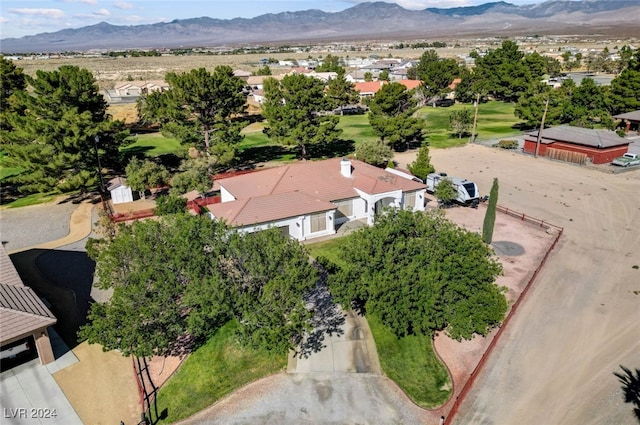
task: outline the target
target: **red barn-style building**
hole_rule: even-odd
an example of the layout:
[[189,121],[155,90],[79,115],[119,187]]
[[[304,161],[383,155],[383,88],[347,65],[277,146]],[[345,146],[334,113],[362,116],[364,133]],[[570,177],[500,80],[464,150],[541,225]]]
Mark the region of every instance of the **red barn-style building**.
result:
[[[568,157],[587,158],[594,164],[610,163],[613,159],[627,152],[629,141],[609,130],[596,130],[565,125],[543,129],[537,155],[561,159],[565,156],[572,162],[581,162]],[[538,130],[525,136],[523,149],[525,153],[535,154],[538,135]]]

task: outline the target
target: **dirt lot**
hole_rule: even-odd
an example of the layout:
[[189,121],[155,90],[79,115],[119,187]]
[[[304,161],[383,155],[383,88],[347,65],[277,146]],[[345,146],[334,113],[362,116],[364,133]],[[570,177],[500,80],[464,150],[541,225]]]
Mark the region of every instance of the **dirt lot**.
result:
[[[640,264],[640,170],[617,175],[475,145],[462,148],[430,151],[436,170],[477,181],[482,193],[487,193],[495,176],[500,182],[499,204],[551,222],[565,228],[564,235],[493,355],[454,423],[459,424],[635,424],[630,403],[624,405],[619,383],[613,374],[622,365],[632,369],[640,367],[640,270],[632,267]],[[412,160],[415,154],[409,153],[396,156],[401,166]]]

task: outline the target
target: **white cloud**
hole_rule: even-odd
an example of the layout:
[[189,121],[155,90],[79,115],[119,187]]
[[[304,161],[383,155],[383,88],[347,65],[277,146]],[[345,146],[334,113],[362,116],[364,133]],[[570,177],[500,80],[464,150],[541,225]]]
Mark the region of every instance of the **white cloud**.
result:
[[9,22],[9,19],[8,19],[4,17],[0,16],[0,23],[4,23]]
[[66,3],[83,3],[89,5],[97,5],[99,1],[95,0],[62,0]]
[[110,16],[110,12],[106,9],[103,8],[98,10],[93,13],[94,15],[103,16]]
[[35,8],[10,8],[8,12],[20,15],[47,16],[48,18],[59,19],[66,17],[64,11],[57,9]]
[[135,8],[135,6],[131,3],[124,1],[118,0],[114,2],[113,6],[116,8],[126,10],[130,10]]

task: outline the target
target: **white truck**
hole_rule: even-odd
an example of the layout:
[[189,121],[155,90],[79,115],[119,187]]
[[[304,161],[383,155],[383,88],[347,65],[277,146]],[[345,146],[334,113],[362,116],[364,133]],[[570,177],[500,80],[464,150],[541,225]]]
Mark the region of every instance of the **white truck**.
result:
[[445,173],[432,173],[427,175],[425,182],[427,186],[426,191],[433,194],[437,185],[444,179],[449,179],[453,184],[456,187],[458,196],[455,201],[464,205],[468,205],[477,206],[480,201],[480,196],[478,188],[475,182],[465,179],[457,177],[449,176]]
[[611,163],[618,166],[627,167],[636,165],[640,165],[640,156],[634,153],[630,153],[626,152],[620,157],[615,158]]

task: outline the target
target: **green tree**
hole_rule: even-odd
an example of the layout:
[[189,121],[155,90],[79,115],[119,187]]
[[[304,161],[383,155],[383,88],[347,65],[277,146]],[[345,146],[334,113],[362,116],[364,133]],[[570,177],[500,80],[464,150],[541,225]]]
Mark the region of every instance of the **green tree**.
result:
[[268,126],[264,131],[270,138],[283,144],[295,146],[299,151],[302,158],[307,158],[311,146],[330,143],[338,139],[342,130],[335,129],[339,121],[339,117],[322,114],[322,112],[331,109],[331,101],[325,95],[325,85],[321,80],[301,74],[286,75],[282,80],[267,79],[264,84],[265,100],[263,104],[263,114],[268,121]]
[[452,204],[456,199],[458,195],[457,189],[451,179],[446,177],[441,179],[435,188],[434,195],[439,202],[439,204],[446,207]]
[[155,211],[156,215],[161,216],[184,213],[186,210],[187,203],[187,199],[181,196],[174,193],[169,193],[169,194],[158,197],[156,201],[156,207]]
[[[172,88],[162,93],[150,94],[143,98],[139,104],[140,114],[145,120],[155,122],[165,126],[172,122],[174,134],[182,137],[182,142],[191,143],[196,139],[198,148],[208,156],[217,157],[219,150],[225,153],[235,149],[236,144],[243,139],[240,133],[244,123],[234,118],[244,111],[246,99],[242,91],[245,82],[234,76],[230,66],[217,66],[211,73],[204,68],[194,69],[181,75],[170,71],[165,78]],[[219,162],[223,162],[220,156]]]
[[367,71],[368,72],[365,72],[363,77],[365,82],[369,82],[373,81],[373,74],[371,72]]
[[344,71],[339,71],[337,77],[330,80],[326,89],[326,95],[330,103],[331,108],[340,108],[340,115],[342,115],[343,107],[346,106],[358,103],[360,98],[358,93],[355,89],[354,84],[346,80]]
[[423,89],[428,98],[432,98],[435,96],[441,96],[449,91],[448,87],[456,77],[460,75],[459,65],[455,59],[447,58],[440,58],[435,50],[429,50],[423,53],[417,66],[409,69],[408,77],[411,79],[420,79],[423,83]]
[[640,96],[637,95],[640,93],[640,48],[635,51],[629,60],[628,67],[617,76],[611,83],[609,94],[610,108],[612,114],[617,114],[634,111],[640,109]]
[[571,124],[583,127],[592,127],[595,125],[599,125],[610,128],[613,126],[613,121],[610,115],[607,95],[603,87],[597,85],[593,79],[589,78],[585,78],[581,82],[580,86],[575,89],[571,97],[571,105],[573,109],[573,114],[575,118],[571,121]]
[[[25,90],[26,86],[26,80],[22,68],[16,67],[13,61],[0,56],[0,113],[9,109],[11,109],[10,98],[15,92],[21,92]],[[0,126],[4,123],[0,122]]]
[[220,222],[186,214],[171,214],[156,220],[148,220],[121,227],[112,239],[91,243],[90,252],[95,261],[99,288],[113,290],[113,295],[108,302],[92,304],[89,316],[91,322],[81,329],[80,335],[91,343],[100,343],[105,350],[118,349],[125,355],[149,356],[181,353],[212,335],[227,321],[234,319],[240,323],[240,338],[248,344],[258,345],[283,354],[296,345],[310,328],[311,312],[306,308],[305,297],[317,282],[318,273],[301,244],[286,237],[276,228],[252,234],[236,232]]
[[390,78],[388,70],[382,70],[378,75],[378,81],[390,81]]
[[431,163],[428,146],[423,145],[418,151],[415,161],[408,165],[409,171],[415,176],[419,178],[423,181],[425,181],[428,174],[435,172],[435,169]]
[[[11,178],[26,193],[55,191],[66,192],[78,190],[86,191],[95,188],[99,184],[96,151],[98,147],[101,163],[108,166],[118,166],[120,146],[124,144],[127,133],[121,122],[111,121],[106,111],[107,106],[91,73],[76,66],[65,65],[54,71],[37,71],[35,77],[25,76],[30,90],[15,91],[9,99],[11,106],[9,113],[2,116],[4,122],[2,135],[3,151],[19,161],[26,171]],[[96,144],[97,136],[100,143]]]
[[252,75],[257,76],[271,76],[272,74],[271,68],[267,65],[264,65],[264,66],[253,72]]
[[485,56],[476,55],[474,73],[490,95],[499,100],[510,101],[515,102],[524,93],[529,89],[532,83],[540,80],[541,75],[533,75],[523,60],[525,56],[519,49],[515,42],[506,39],[502,44],[500,48],[493,50],[489,50]]
[[393,158],[394,154],[390,147],[379,140],[363,140],[356,144],[355,151],[355,157],[359,160],[375,166],[381,167],[389,162]]
[[498,179],[494,178],[492,186],[490,192],[489,201],[485,215],[483,225],[482,234],[482,238],[483,242],[487,244],[491,244],[493,238],[493,234],[496,216],[496,211],[498,198],[499,186]]
[[209,191],[212,186],[213,163],[207,158],[202,157],[198,158],[194,158],[183,161],[180,166],[180,171],[173,176],[171,180],[172,191],[178,194],[183,194],[193,190],[203,193]]
[[470,109],[463,109],[461,110],[452,111],[449,116],[449,126],[453,133],[453,134],[457,134],[460,138],[469,131],[470,128],[473,121],[472,114]]
[[424,139],[423,130],[423,122],[413,116],[416,109],[416,101],[410,92],[406,90],[406,86],[393,82],[388,84],[384,84],[369,103],[369,121],[374,130],[383,142],[397,151],[406,149],[413,144],[421,145]]
[[475,333],[485,335],[502,321],[508,305],[501,289],[493,283],[501,271],[501,266],[493,257],[490,248],[483,244],[479,235],[459,228],[437,211],[421,212],[392,209],[378,216],[373,227],[365,228],[348,236],[341,251],[341,263],[335,266],[329,279],[332,295],[346,308],[356,305],[375,315],[399,337],[410,335],[432,335],[437,330],[444,330],[455,339],[471,339]]
[[167,184],[170,179],[169,171],[162,165],[147,159],[143,161],[137,158],[132,158],[126,167],[125,171],[127,178],[127,185],[132,189],[141,193],[141,197],[144,198],[144,194],[147,189]]
[[335,72],[340,73],[345,71],[343,67],[340,64],[340,57],[329,54],[322,60],[322,63],[315,68],[316,72]]

